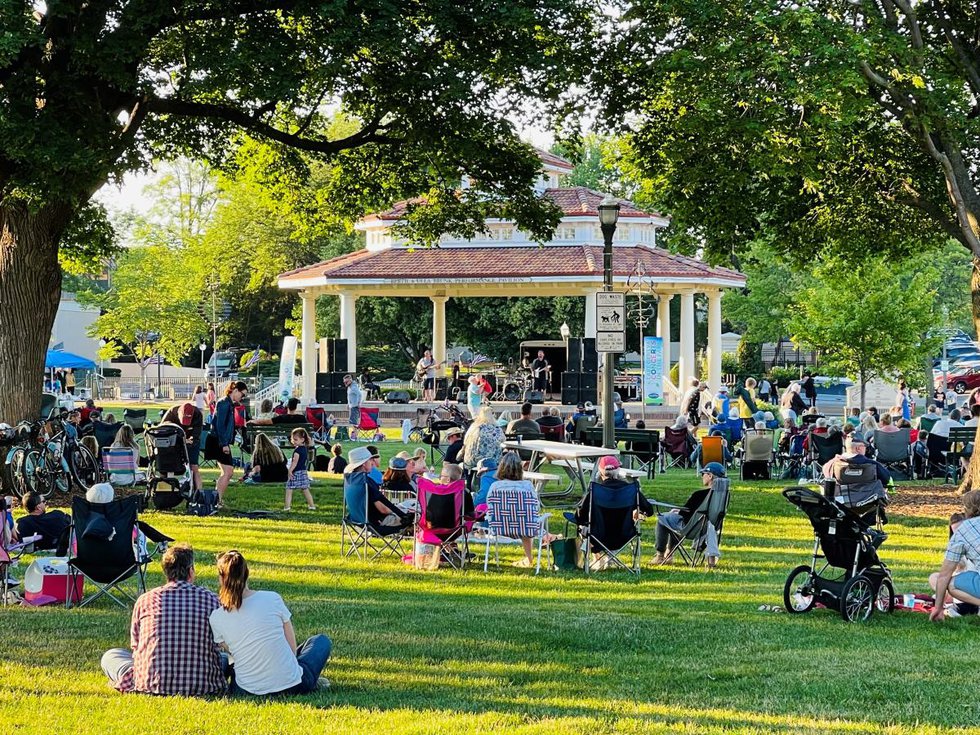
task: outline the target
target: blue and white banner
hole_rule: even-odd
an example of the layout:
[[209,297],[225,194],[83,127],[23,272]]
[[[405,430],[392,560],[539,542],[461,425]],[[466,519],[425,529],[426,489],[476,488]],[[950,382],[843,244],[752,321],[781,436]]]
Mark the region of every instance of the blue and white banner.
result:
[[643,386],[643,405],[656,406],[663,405],[663,366],[664,362],[663,347],[663,339],[659,337],[647,336],[644,339],[642,354]]
[[295,336],[289,335],[284,338],[282,350],[279,377],[279,390],[280,396],[284,401],[292,396],[295,385],[295,366],[297,351],[297,340]]

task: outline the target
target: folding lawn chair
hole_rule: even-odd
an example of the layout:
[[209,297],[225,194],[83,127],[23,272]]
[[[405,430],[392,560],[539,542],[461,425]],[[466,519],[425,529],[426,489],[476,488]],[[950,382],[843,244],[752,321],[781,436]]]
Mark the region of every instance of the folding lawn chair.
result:
[[572,439],[574,443],[583,444],[588,444],[587,430],[592,427],[596,426],[598,420],[596,416],[580,416],[575,422],[574,426],[573,437]]
[[627,444],[627,449],[622,454],[630,458],[631,468],[646,471],[648,479],[654,479],[656,472],[656,466],[660,456],[660,433],[655,430],[640,430],[645,432],[647,438],[643,440],[630,440]]
[[554,426],[540,426],[540,432],[543,439],[552,441],[565,442],[565,428],[563,424],[561,424]]
[[709,529],[709,522],[714,528],[720,547],[724,522],[730,498],[730,480],[726,478],[715,478],[709,491],[682,529],[677,530],[661,525],[666,528],[670,538],[665,556],[668,560],[673,557],[674,553],[679,551],[686,564],[693,567],[699,565],[705,558],[705,539]]
[[123,422],[131,427],[136,435],[142,434],[146,427],[147,409],[130,409],[128,408],[123,410]]
[[722,436],[704,436],[700,441],[700,457],[695,467],[696,474],[700,474],[701,467],[711,462],[715,462],[727,467],[724,455],[724,440]]
[[49,420],[58,407],[58,396],[52,393],[43,393],[41,397],[39,416],[41,421],[45,421]]
[[484,573],[488,570],[490,547],[494,546],[495,562],[499,568],[499,545],[521,545],[521,537],[533,538],[537,546],[537,562],[534,574],[540,573],[543,548],[543,540],[547,532],[547,525],[550,514],[540,514],[540,502],[534,490],[524,490],[512,488],[503,489],[492,487],[487,497],[486,533],[480,536],[472,535],[468,537],[468,543],[485,544]]
[[372,438],[375,431],[380,428],[379,408],[368,408],[362,406],[359,413],[359,422],[357,427],[351,433],[351,439],[356,440],[362,431],[372,432],[368,437],[368,441]]
[[122,422],[107,423],[100,420],[92,421],[92,432],[100,448],[111,447],[119,430],[123,426]]
[[663,439],[661,443],[661,471],[663,472],[673,467],[690,468],[690,432],[686,429],[675,429],[671,427],[665,427]]
[[[80,601],[77,606],[83,607],[104,595],[123,608],[129,607],[125,601],[134,602],[145,590],[145,571],[153,555],[145,548],[140,548],[138,531],[142,531],[146,539],[157,544],[157,552],[173,540],[138,521],[139,496],[134,495],[105,504],[91,504],[82,497],[74,497],[72,501],[72,526],[75,554],[68,559],[69,574],[68,590],[75,589],[79,575],[99,588],[96,593]],[[136,585],[136,595],[130,592],[121,585],[134,578]],[[73,596],[69,595],[65,606],[70,606]]]
[[439,484],[422,476],[418,484],[418,520],[416,526],[416,554],[420,543],[437,547],[440,558],[454,568],[463,570],[468,558],[468,524],[465,517],[467,496],[465,482],[461,479],[448,484]]
[[411,529],[375,524],[370,521],[369,498],[366,473],[356,472],[345,475],[343,493],[341,552],[344,558],[354,555],[362,559],[377,559],[384,555],[391,554],[401,557],[405,553],[401,544],[410,538]]
[[743,454],[740,466],[740,479],[757,479],[770,479],[773,461],[774,445],[773,433],[769,431],[749,431],[743,439]]
[[[589,574],[593,566],[592,554],[598,555],[596,561],[605,560],[605,567],[615,566],[639,577],[640,571],[641,539],[639,521],[639,503],[640,489],[636,480],[629,484],[615,488],[606,486],[594,481],[590,486],[586,524],[578,526],[578,534],[582,541],[585,574]],[[624,552],[629,555],[628,562],[623,559]]]
[[809,447],[808,460],[810,464],[813,479],[817,479],[821,476],[823,465],[843,453],[843,436],[840,432],[829,435],[820,435],[810,432],[808,441]]
[[937,477],[941,476],[945,479],[949,476],[947,459],[946,455],[950,445],[948,437],[940,436],[929,432],[926,439],[927,457],[927,467],[925,473],[926,477]]
[[897,480],[908,480],[913,478],[913,451],[909,428],[901,428],[897,431],[889,432],[875,431],[872,439],[876,452],[875,459],[886,467],[891,473],[893,478]]
[[102,467],[107,474],[109,483],[116,487],[125,487],[135,485],[145,481],[145,476],[138,465],[138,450],[131,447],[106,447],[101,450]]
[[321,407],[308,406],[305,410],[306,418],[313,428],[312,436],[312,440],[322,445],[326,445],[330,443],[330,428],[327,424],[327,419],[326,410]]

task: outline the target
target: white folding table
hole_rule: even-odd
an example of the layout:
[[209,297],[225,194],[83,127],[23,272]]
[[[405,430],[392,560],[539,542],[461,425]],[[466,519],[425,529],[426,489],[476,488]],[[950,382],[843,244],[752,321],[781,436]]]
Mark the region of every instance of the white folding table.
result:
[[562,468],[568,476],[570,482],[563,492],[557,493],[541,494],[542,499],[547,498],[565,497],[571,494],[577,484],[584,495],[588,487],[587,472],[590,480],[596,461],[603,456],[619,456],[619,450],[601,447],[596,447],[545,440],[534,439],[525,441],[509,440],[502,443],[504,450],[522,450],[531,454],[528,463],[528,470],[535,473],[546,462]]

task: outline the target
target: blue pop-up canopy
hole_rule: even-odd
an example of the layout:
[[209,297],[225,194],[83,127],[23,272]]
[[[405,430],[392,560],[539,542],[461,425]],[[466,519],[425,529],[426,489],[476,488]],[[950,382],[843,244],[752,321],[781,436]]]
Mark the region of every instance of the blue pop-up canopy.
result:
[[67,368],[78,369],[95,369],[96,366],[94,362],[88,359],[69,352],[48,349],[47,353],[45,366],[47,369],[58,368],[63,369]]

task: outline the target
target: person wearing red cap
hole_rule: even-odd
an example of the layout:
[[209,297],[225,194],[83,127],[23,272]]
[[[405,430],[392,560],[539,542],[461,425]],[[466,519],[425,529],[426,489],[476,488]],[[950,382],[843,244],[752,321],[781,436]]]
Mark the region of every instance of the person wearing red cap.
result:
[[[588,525],[591,505],[592,486],[599,485],[613,492],[634,486],[637,481],[623,478],[618,474],[621,464],[616,456],[602,456],[596,464],[597,477],[593,481],[588,491],[573,512],[566,512],[564,517],[579,526]],[[630,528],[638,519],[627,515],[623,517],[621,527],[611,526],[606,529],[608,548],[613,549],[623,548],[635,534],[635,528],[631,533]],[[654,507],[637,488],[637,508],[642,516],[651,516],[655,514]]]
[[202,489],[202,485],[199,467],[199,459],[202,433],[203,429],[203,414],[191,401],[174,406],[166,412],[162,420],[169,423],[177,424],[184,429],[186,437],[188,455],[195,491]]

